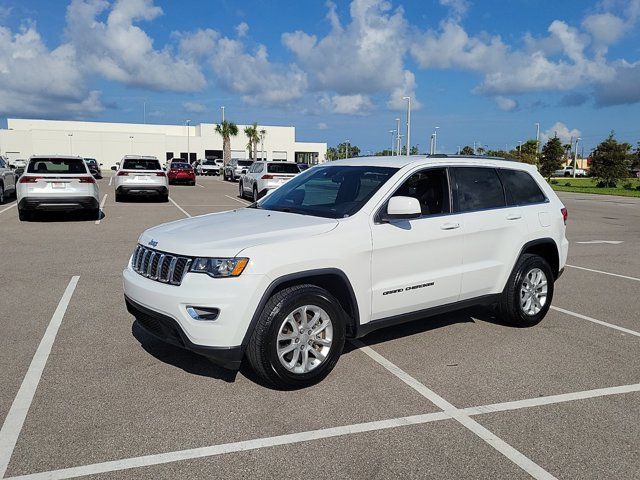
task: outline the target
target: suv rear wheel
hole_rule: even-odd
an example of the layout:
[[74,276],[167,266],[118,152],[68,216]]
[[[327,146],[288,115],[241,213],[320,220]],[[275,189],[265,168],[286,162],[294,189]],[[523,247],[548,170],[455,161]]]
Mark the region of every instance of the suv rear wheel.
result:
[[530,254],[524,254],[519,259],[505,287],[498,305],[498,314],[504,321],[518,327],[527,327],[535,325],[544,318],[550,307],[554,290],[554,275],[547,261],[538,255]]
[[266,383],[277,388],[288,389],[304,388],[320,381],[328,375],[337,362],[343,350],[345,339],[345,313],[341,308],[338,301],[327,291],[314,285],[305,284],[286,288],[273,295],[266,304],[261,313],[248,345],[246,353],[248,360],[256,374]]
[[0,186],[0,205],[4,203],[5,201],[5,192],[4,187],[1,183]]

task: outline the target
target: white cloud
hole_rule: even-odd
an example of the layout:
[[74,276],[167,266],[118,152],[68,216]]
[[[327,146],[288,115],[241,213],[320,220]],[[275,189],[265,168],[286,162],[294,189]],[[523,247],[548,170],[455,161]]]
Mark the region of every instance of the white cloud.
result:
[[[74,47],[82,67],[92,73],[96,73],[107,79],[130,85],[154,90],[195,91],[204,88],[206,81],[198,64],[191,59],[174,54],[168,46],[161,49],[154,48],[152,38],[143,30],[135,24],[144,21],[152,21],[162,14],[162,9],[154,5],[152,0],[118,0],[112,5],[103,0],[73,0],[67,9],[66,36]],[[98,20],[107,11],[106,21]]]
[[327,124],[323,122],[319,122],[316,127],[319,130],[327,130],[329,128]]
[[517,108],[518,104],[514,99],[502,96],[495,96],[494,100],[499,108],[504,111],[512,111]]
[[439,0],[440,4],[451,9],[451,13],[454,18],[460,18],[466,14],[469,8],[469,2],[466,0]]
[[350,95],[336,95],[330,96],[326,94],[320,99],[320,104],[325,108],[333,113],[353,115],[361,115],[371,110],[374,106],[371,100],[368,96],[360,94]]
[[103,110],[98,91],[89,91],[80,70],[81,65],[78,61],[74,47],[65,43],[51,51],[46,47],[34,24],[23,27],[16,33],[5,27],[0,27],[0,111],[5,115],[36,115],[49,116],[55,113],[58,117],[81,116],[90,116]]
[[201,113],[206,111],[206,107],[203,104],[195,102],[185,102],[182,104],[184,109],[188,112],[193,113]]
[[244,37],[247,35],[249,28],[248,24],[246,22],[242,22],[235,27],[236,31],[238,37]]
[[581,136],[581,131],[577,129],[569,129],[564,123],[560,122],[556,122],[555,124],[545,131],[541,132],[541,142],[545,143],[551,138],[557,135],[563,144],[568,144],[573,138],[573,142],[577,138]]

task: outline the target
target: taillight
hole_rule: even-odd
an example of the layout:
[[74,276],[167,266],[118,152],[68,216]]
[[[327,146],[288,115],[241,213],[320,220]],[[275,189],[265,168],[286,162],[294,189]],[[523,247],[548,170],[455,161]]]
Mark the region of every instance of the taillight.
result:
[[166,176],[165,172],[158,172],[157,171],[156,176],[164,177]]
[[123,171],[119,171],[117,174],[117,176],[127,176],[130,174],[127,172]]
[[77,178],[79,181],[79,183],[91,183],[95,184],[96,183],[95,179],[91,176],[89,177],[77,177]]
[[30,183],[35,183],[39,180],[43,178],[44,177],[34,176],[21,176],[19,180],[19,183],[23,184]]
[[274,176],[270,174],[266,174],[261,177],[263,180],[267,180],[275,178],[274,177]]
[[566,225],[568,217],[568,212],[567,208],[562,208],[561,211],[563,218],[564,224]]

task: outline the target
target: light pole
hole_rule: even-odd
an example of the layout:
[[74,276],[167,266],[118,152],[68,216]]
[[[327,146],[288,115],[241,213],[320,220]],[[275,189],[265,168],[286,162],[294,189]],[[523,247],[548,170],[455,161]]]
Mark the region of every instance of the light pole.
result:
[[134,136],[132,135],[129,136],[130,142],[130,153],[133,154],[133,142]]
[[400,155],[401,152],[400,145],[401,132],[400,129],[400,118],[396,118],[397,125],[396,134],[396,155]]
[[222,118],[222,122],[226,121],[225,120],[225,106],[221,106]]
[[260,131],[261,150],[261,160],[265,161],[264,154],[264,138],[267,130],[263,129],[261,130]]
[[538,154],[540,150],[540,145],[539,141],[540,135],[540,123],[536,123],[536,154]]
[[433,155],[434,151],[434,135],[432,132],[430,139],[430,149],[429,154],[432,155]]
[[473,148],[473,154],[476,155],[476,143],[478,142],[474,141]]
[[518,151],[520,157],[521,155],[521,147],[523,142],[522,141],[518,141]]
[[437,154],[437,130],[441,127],[436,126],[434,130],[433,139],[434,137],[433,146],[433,153],[436,154]]
[[574,160],[573,171],[573,178],[577,177],[576,176],[577,161],[578,141],[582,139],[579,137],[578,137],[575,142]]
[[73,133],[68,133],[70,149],[70,154],[73,155],[73,148],[72,143]]
[[402,99],[407,100],[407,146],[406,157],[410,156],[411,143],[410,139],[411,133],[411,97],[405,95]]
[[349,155],[349,144],[350,140],[347,139],[345,142],[345,159],[347,159]]
[[394,156],[394,152],[395,134],[396,130],[389,130],[389,132],[391,135],[391,156]]
[[191,164],[190,159],[190,126],[189,128],[190,122],[192,120],[186,120],[187,134],[187,163]]
[[457,146],[457,154],[460,155],[461,153],[461,146]]

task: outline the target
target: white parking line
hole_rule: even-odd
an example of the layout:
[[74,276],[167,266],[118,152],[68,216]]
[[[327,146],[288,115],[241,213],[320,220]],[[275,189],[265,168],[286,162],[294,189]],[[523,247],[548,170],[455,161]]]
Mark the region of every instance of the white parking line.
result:
[[597,273],[603,274],[607,275],[626,279],[630,280],[639,281],[640,283],[640,278],[639,278],[612,273],[583,267],[572,265],[567,264],[566,267],[568,267],[582,270]]
[[102,215],[102,214],[106,200],[108,194],[105,194],[102,199],[99,209],[99,218],[95,221],[95,225],[99,225],[101,223]]
[[180,206],[170,197],[169,196],[169,201],[175,206],[183,213],[188,217],[190,218],[191,216],[189,213]]
[[640,337],[640,332],[632,330],[613,324],[609,323],[590,317],[558,307],[552,305],[550,308],[557,311],[585,320],[604,326],[610,328],[618,330],[628,334]]
[[245,205],[250,205],[251,203],[228,195],[226,195],[224,196],[230,199],[234,200]]
[[111,186],[112,184],[113,177],[110,177],[109,181],[108,186]]
[[52,317],[32,360],[18,392],[4,421],[0,434],[0,478],[4,478],[8,465],[37,388],[59,328],[79,279],[79,276],[73,276],[70,281]]
[[[347,435],[428,423],[455,418],[451,415],[443,411],[426,414],[394,418],[390,419],[295,433],[272,437],[267,437],[230,443],[123,459],[13,477],[5,480],[26,480],[63,479],[74,478],[82,476],[156,465],[250,450],[272,447]],[[640,383],[557,395],[459,409],[455,409],[455,415],[472,416],[521,409],[635,392],[640,392]]]
[[555,477],[520,452],[467,415],[404,371],[374,350],[358,340],[352,340],[353,344],[372,359],[437,406],[496,450],[514,463],[534,478],[539,479],[555,479]]
[[207,188],[202,185],[198,183],[196,183],[196,187],[197,186],[201,188]]
[[0,214],[16,206],[18,204],[16,203],[15,203],[11,205],[1,210],[0,209]]

